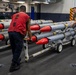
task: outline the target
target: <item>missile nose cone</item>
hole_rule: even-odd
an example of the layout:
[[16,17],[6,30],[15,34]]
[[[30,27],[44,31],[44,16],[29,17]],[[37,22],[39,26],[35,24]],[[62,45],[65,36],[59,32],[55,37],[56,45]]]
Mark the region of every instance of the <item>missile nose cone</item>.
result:
[[3,29],[4,28],[3,24],[0,24],[0,29]]
[[37,42],[36,43],[36,44],[40,45],[45,44],[46,44],[50,41],[46,38],[43,38]]
[[4,37],[1,33],[0,35],[0,40],[3,40],[4,38]]
[[52,30],[51,26],[45,26],[39,30],[42,32],[48,32]]
[[30,29],[33,30],[39,30],[40,28],[40,26],[38,25],[37,25],[30,26]]
[[32,36],[31,38],[33,42],[36,42],[37,39],[36,36]]

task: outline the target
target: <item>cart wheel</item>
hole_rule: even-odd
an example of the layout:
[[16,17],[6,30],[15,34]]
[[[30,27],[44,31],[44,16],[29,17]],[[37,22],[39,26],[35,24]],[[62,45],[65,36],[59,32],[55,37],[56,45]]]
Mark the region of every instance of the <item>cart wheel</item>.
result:
[[25,57],[25,62],[29,63],[27,62],[29,62],[29,58]]
[[58,44],[57,45],[57,52],[60,53],[62,51],[63,47],[61,43],[60,43]]
[[6,45],[10,44],[10,41],[7,39],[5,42]]
[[43,49],[44,49],[48,48],[48,44],[44,44],[43,46],[42,44]]
[[74,46],[75,44],[75,39],[74,37],[71,41],[71,46]]

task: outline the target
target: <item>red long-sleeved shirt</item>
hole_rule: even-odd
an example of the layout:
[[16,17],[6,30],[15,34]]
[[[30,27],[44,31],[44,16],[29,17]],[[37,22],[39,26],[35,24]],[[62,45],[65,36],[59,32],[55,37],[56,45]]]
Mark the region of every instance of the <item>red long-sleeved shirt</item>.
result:
[[21,33],[23,35],[27,34],[26,33],[26,23],[30,17],[25,13],[24,12],[20,12],[18,13],[17,13],[12,16],[12,20],[8,29],[8,32],[15,32],[13,31]]

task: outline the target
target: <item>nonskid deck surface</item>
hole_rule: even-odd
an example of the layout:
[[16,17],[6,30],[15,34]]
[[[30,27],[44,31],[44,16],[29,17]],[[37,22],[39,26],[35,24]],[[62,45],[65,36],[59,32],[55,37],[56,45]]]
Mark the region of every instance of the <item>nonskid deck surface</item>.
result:
[[[29,62],[27,63],[25,62],[24,57],[24,51],[22,51],[22,55],[21,56],[22,59],[21,64],[22,62],[21,67],[21,69],[12,73],[11,75],[76,75],[76,46],[74,47],[70,47],[70,45],[67,46],[66,45],[61,53],[59,53],[59,54],[54,51],[48,51],[34,58],[31,58]],[[11,49],[9,49],[6,51],[0,52],[0,75],[8,75],[8,71],[11,63],[12,54],[11,56]],[[42,48],[41,46],[38,46],[34,44],[33,44],[29,46],[29,54],[33,54],[32,53],[43,49]],[[34,48],[32,47],[35,46]]]

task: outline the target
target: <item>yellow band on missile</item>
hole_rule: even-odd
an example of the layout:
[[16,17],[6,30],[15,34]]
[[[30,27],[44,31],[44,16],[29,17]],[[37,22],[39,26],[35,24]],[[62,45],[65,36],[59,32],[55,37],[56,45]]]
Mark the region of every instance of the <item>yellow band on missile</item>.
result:
[[56,35],[58,33],[54,32],[53,31],[53,35]]
[[59,23],[54,23],[52,24],[57,25]]
[[66,28],[68,27],[68,24],[65,24]]

